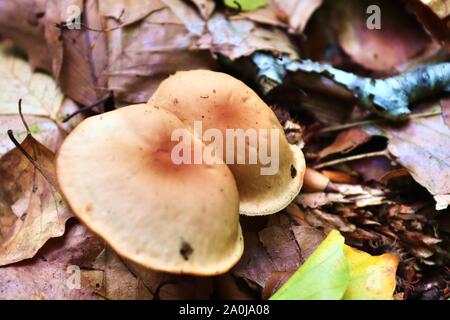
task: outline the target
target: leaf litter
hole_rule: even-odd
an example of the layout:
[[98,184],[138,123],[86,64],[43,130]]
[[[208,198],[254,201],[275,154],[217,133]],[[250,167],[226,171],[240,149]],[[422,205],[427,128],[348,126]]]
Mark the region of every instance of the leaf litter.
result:
[[[354,6],[344,1],[258,1],[247,7],[227,8],[213,1],[160,0],[149,3],[134,0],[84,1],[3,1],[0,6],[0,34],[9,40],[0,42],[0,72],[2,76],[0,100],[0,260],[0,298],[16,299],[133,299],[284,298],[389,299],[393,297],[405,299],[447,299],[450,295],[448,206],[449,202],[448,151],[448,102],[446,80],[448,76],[448,8],[439,1],[376,2],[387,14],[381,31],[371,32],[365,29],[365,1]],[[125,261],[76,221],[54,183],[53,157],[64,138],[84,117],[128,104],[146,101],[162,80],[175,71],[202,68],[230,72],[253,85],[270,104],[284,127],[289,141],[303,147],[308,166],[304,190],[289,207],[277,215],[254,219],[242,218],[245,242],[244,257],[230,272],[222,276],[201,278],[160,274]],[[319,256],[329,254],[329,247],[335,246],[338,253],[326,261],[340,261],[341,269],[313,268]],[[67,24],[70,4],[80,8],[80,30],[71,30]],[[24,127],[16,105],[23,98],[23,116],[30,129]],[[16,147],[7,133],[12,130],[22,149]],[[81,109],[83,113],[66,123],[63,119]],[[326,16],[334,10],[345,10],[345,15]],[[309,283],[317,290],[296,290]],[[70,290],[70,285],[78,285],[79,290]],[[405,19],[386,19],[394,15]],[[330,286],[332,281],[339,281],[339,285]],[[24,150],[35,160],[27,159]],[[300,58],[311,58],[320,64]]]

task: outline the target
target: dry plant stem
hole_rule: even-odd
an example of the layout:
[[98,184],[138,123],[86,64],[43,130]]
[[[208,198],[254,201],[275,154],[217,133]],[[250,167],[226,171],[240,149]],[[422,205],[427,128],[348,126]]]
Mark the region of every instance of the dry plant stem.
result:
[[[382,123],[389,122],[389,120],[385,119],[375,119],[371,120],[361,121],[350,123],[325,128],[319,131],[319,132],[323,133],[339,131],[355,127]],[[442,111],[432,111],[434,112],[419,113],[410,115],[407,119],[416,119],[434,116],[443,114],[442,113]]]
[[314,169],[319,169],[339,164],[357,160],[373,157],[380,156],[385,156],[389,158],[390,157],[386,149],[385,150],[373,152],[357,155],[347,157],[334,160],[322,163],[315,166],[314,165]]
[[18,103],[19,113],[21,120],[26,130],[27,134],[30,134],[30,130],[28,125],[24,118],[22,111],[22,99],[19,99]]
[[91,105],[81,108],[68,116],[62,120],[62,123],[66,123],[67,122],[71,119],[77,115],[86,111],[88,111],[104,102],[108,99],[109,99],[109,95],[97,101]]

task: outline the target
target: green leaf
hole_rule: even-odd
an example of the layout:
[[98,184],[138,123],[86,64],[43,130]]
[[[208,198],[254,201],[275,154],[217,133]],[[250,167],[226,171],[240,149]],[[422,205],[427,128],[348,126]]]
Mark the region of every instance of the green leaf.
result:
[[388,253],[378,256],[372,256],[367,253],[350,247],[344,244],[344,238],[338,231],[333,230],[301,267],[295,273],[270,299],[275,300],[383,300],[392,299],[396,284],[396,271],[398,263],[398,257]]
[[338,231],[333,230],[301,267],[293,275],[270,299],[275,300],[338,300],[342,298],[348,286],[350,279],[350,273],[348,263],[344,253],[344,237]]
[[238,9],[244,11],[252,11],[262,7],[265,7],[267,4],[267,0],[224,0],[224,4],[228,7],[232,8],[233,9]]

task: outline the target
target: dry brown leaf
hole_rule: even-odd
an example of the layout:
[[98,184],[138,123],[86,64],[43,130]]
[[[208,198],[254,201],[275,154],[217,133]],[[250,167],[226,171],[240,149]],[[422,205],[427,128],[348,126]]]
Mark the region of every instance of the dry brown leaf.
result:
[[99,13],[105,17],[112,18],[118,22],[122,26],[126,26],[132,24],[141,20],[153,12],[160,10],[166,5],[161,1],[123,0],[103,0],[99,2]]
[[[338,6],[336,16],[340,18],[339,37],[339,43],[347,54],[356,62],[369,69],[379,71],[388,70],[406,62],[409,59],[413,57],[426,47],[430,42],[429,38],[414,18],[408,15],[400,4],[387,0],[378,0],[374,1],[370,0],[341,0],[335,3]],[[369,5],[376,5],[380,7],[381,13],[381,29],[372,29],[367,28],[367,20],[369,16],[366,12]]]
[[[106,70],[108,62],[108,53],[106,33],[90,30],[83,27],[79,30],[73,30],[62,28],[60,35],[62,40],[58,42],[59,46],[55,51],[61,50],[62,54],[55,54],[53,61],[53,74],[62,88],[63,93],[79,103],[88,106],[98,102],[110,94],[107,88],[107,77]],[[89,0],[85,2],[83,10],[83,23],[93,29],[101,30],[104,29],[97,7],[97,1],[93,0]],[[59,3],[56,7],[52,7],[50,2],[47,14],[53,23],[59,23],[58,16],[62,10],[68,10]],[[55,39],[57,35],[52,35]]]
[[[388,147],[389,152],[393,155],[400,164],[406,168],[417,182],[426,188],[435,198],[437,202],[436,207],[439,210],[444,209],[450,204],[448,195],[450,195],[450,128],[446,126],[441,116],[437,115],[431,117],[415,119],[404,125],[391,126],[385,125],[374,126],[365,128],[370,134],[386,136],[389,140]],[[419,111],[428,112],[440,110],[440,107],[436,103],[420,108]]]
[[[179,4],[183,7],[178,8],[178,15],[173,12],[171,8],[162,1],[155,1],[160,5],[161,9],[153,11],[141,21],[135,24],[114,30],[109,33],[109,53],[108,86],[114,93],[115,97],[119,100],[131,103],[146,102],[162,80],[172,73],[179,70],[204,68],[209,69],[215,69],[215,63],[208,51],[191,51],[203,30],[205,23],[198,15],[194,9],[183,3]],[[118,25],[117,21],[108,18],[108,26],[112,28]],[[185,23],[190,26],[191,30],[186,27]],[[179,16],[185,17],[182,21]],[[192,30],[199,34],[191,33]]]
[[244,56],[248,56],[258,50],[265,50],[277,53],[285,53],[292,57],[297,57],[296,51],[286,34],[276,28],[265,28],[250,20],[230,20],[220,13],[216,13],[207,21],[207,28],[208,32],[200,39],[199,44],[200,48],[208,49],[215,53],[219,53],[230,59],[235,59]]
[[84,277],[80,274],[75,274],[79,267],[91,268],[96,256],[102,251],[102,242],[78,223],[69,227],[64,237],[50,240],[42,249],[35,258],[23,262],[0,268],[0,299],[40,299],[97,299],[101,297],[95,293],[95,284],[93,289],[86,280],[92,279],[92,274]]
[[[107,62],[106,33],[86,29],[85,25],[95,29],[103,29],[98,14],[95,0],[88,0],[83,7],[82,0],[36,0],[27,2],[5,1],[4,8],[0,8],[0,31],[5,37],[10,38],[20,47],[27,52],[32,65],[52,73],[62,88],[63,92],[72,99],[85,105],[91,105],[107,95],[105,67]],[[71,8],[78,8],[83,12],[82,19],[84,24],[80,30],[75,29],[71,30],[64,26],[71,15]]]
[[333,143],[327,147],[320,151],[319,156],[320,158],[324,158],[332,154],[337,153],[346,153],[351,151],[355,148],[368,142],[372,137],[363,130],[359,128],[352,128],[338,133]]
[[27,53],[32,66],[50,72],[52,71],[52,59],[45,37],[45,24],[44,19],[46,6],[45,1],[35,0],[28,0],[20,1],[9,0],[0,2],[0,32],[4,37],[12,39],[15,43]]
[[51,238],[60,236],[64,233],[65,223],[72,215],[57,190],[54,163],[54,154],[29,135],[28,135],[21,145],[24,150],[36,160],[45,172],[45,178],[23,154],[19,149],[15,148],[4,155],[0,160],[0,176],[2,182],[0,186],[0,216],[14,222],[14,224],[0,225],[0,265],[6,265],[33,257],[40,248]]

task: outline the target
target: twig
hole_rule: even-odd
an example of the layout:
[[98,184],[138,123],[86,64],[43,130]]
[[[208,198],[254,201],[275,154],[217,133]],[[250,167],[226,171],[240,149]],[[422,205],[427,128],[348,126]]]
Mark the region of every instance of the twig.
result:
[[69,115],[61,121],[63,122],[61,123],[65,123],[67,122],[71,119],[77,115],[86,111],[88,111],[104,102],[108,100],[110,96],[109,95],[95,102],[91,105],[81,108]]
[[21,120],[26,130],[27,134],[27,136],[31,132],[27,123],[25,120],[25,119],[22,112],[22,99],[19,99],[18,103],[19,113]]
[[324,162],[315,166],[314,165],[314,169],[319,169],[343,163],[367,158],[379,156],[385,156],[389,157],[389,156],[386,150],[381,150],[383,151],[379,151],[362,154],[347,157],[334,160],[326,162]]
[[[321,130],[319,132],[324,133],[338,131],[355,127],[381,123],[385,122],[389,122],[389,120],[385,119],[372,119],[374,120],[369,120],[350,123],[328,127]],[[431,111],[433,112],[418,113],[409,115],[406,119],[415,119],[429,117],[438,115],[442,114],[442,111]]]

